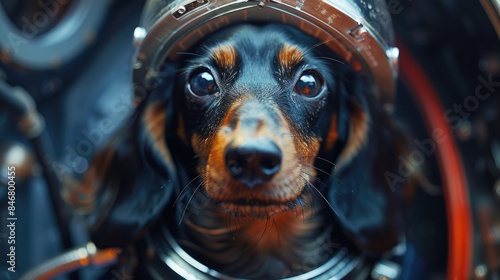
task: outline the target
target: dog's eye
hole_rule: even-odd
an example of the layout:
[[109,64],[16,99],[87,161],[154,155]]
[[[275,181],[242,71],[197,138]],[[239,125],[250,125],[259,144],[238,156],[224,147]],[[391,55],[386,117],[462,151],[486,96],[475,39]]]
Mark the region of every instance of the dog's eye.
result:
[[307,97],[314,97],[318,95],[321,91],[323,86],[323,81],[321,77],[318,73],[314,72],[305,72],[301,74],[295,86],[294,91],[298,94]]
[[218,88],[213,75],[209,72],[205,70],[201,70],[203,71],[196,72],[191,76],[189,81],[190,89],[195,95],[200,96],[204,96],[211,95],[217,92]]

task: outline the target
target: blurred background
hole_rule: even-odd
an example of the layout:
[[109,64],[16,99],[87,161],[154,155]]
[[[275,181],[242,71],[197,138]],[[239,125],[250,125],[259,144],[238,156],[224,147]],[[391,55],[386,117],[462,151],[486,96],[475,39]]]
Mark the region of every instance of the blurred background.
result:
[[[84,245],[88,239],[83,221],[74,216],[58,195],[59,186],[80,178],[87,168],[91,158],[133,110],[131,82],[134,28],[138,25],[144,1],[120,0],[0,0],[0,150],[0,260],[0,279],[16,279],[30,269],[72,247]],[[405,127],[416,147],[412,157],[401,160],[401,164],[419,167],[429,182],[426,186],[416,189],[406,217],[407,239],[414,247],[432,279],[444,279],[453,275],[473,279],[500,279],[500,5],[499,0],[388,0],[400,52],[400,75],[395,116]],[[16,165],[15,189],[16,245],[16,273],[9,272],[5,261],[8,250],[8,226],[7,166]],[[80,272],[80,279],[95,279],[100,270],[86,269]],[[8,96],[13,93],[35,101],[31,106],[26,106]]]

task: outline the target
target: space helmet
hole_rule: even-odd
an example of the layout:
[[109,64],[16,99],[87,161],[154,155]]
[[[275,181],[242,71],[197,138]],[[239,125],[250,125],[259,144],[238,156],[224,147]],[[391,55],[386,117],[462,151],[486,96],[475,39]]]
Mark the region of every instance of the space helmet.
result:
[[133,67],[134,95],[137,102],[147,97],[150,86],[157,78],[165,62],[176,59],[183,52],[196,45],[200,40],[222,28],[242,23],[280,23],[292,26],[316,38],[330,48],[357,71],[362,72],[367,79],[370,89],[386,110],[391,111],[394,100],[395,84],[399,51],[394,46],[394,34],[389,10],[385,0],[263,0],[148,0],[145,5],[140,24],[134,31],[134,39],[137,50]]

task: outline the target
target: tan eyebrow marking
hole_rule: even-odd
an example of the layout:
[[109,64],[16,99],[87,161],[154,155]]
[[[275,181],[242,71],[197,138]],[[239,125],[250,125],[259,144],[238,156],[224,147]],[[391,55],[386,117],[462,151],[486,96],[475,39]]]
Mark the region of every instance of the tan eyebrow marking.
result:
[[285,70],[288,69],[295,67],[300,61],[302,61],[304,55],[301,49],[300,49],[296,46],[286,43],[282,46],[282,47],[279,53],[278,57],[281,68]]
[[224,69],[230,69],[235,67],[236,61],[236,51],[235,47],[231,44],[227,43],[216,46],[212,51],[212,57],[219,66],[220,67]]

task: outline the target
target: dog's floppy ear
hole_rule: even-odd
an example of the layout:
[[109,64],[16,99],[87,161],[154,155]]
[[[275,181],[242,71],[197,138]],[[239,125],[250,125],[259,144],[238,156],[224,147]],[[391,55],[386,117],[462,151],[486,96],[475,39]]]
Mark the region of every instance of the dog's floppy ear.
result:
[[104,149],[94,156],[91,166],[86,174],[83,181],[74,191],[78,196],[73,195],[70,200],[86,208],[89,218],[91,239],[99,247],[119,247],[127,245],[140,236],[161,214],[165,206],[170,200],[175,183],[175,167],[166,144],[167,129],[169,114],[172,110],[172,95],[173,85],[167,83],[158,89],[138,106],[128,122],[112,139]]
[[[354,82],[339,84],[339,90],[345,100],[344,105],[339,108],[339,122],[343,120],[350,123],[343,125],[348,132],[344,143],[338,143],[343,147],[337,158],[338,165],[332,174],[336,180],[332,180],[327,196],[329,201],[335,210],[347,236],[362,250],[378,254],[390,249],[398,243],[402,228],[401,221],[401,186],[392,185],[384,179],[385,171],[397,170],[396,163],[398,156],[405,152],[406,140],[383,111],[373,96],[369,96],[362,80],[347,79]],[[342,128],[342,123],[337,126]]]

